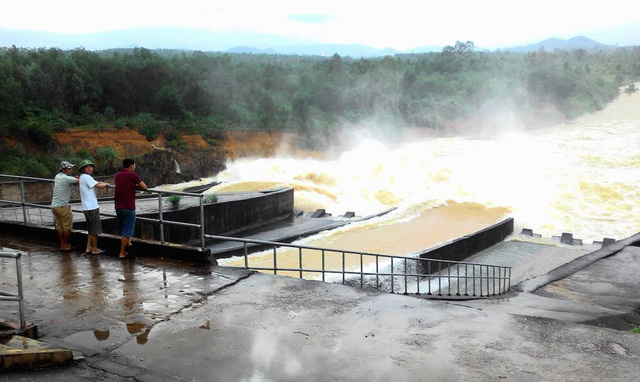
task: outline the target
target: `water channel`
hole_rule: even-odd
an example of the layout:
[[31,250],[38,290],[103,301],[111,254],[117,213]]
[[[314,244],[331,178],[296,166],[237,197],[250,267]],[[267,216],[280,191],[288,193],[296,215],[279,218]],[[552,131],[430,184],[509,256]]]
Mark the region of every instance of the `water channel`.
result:
[[[363,217],[395,206],[399,208],[387,215],[306,238],[298,243],[316,246],[347,249],[389,254],[407,254],[476,230],[510,216],[515,218],[515,232],[527,227],[547,238],[567,231],[586,243],[606,237],[621,239],[636,233],[640,227],[640,215],[634,207],[640,203],[640,94],[622,94],[604,109],[564,124],[525,131],[516,121],[504,117],[490,136],[452,136],[445,133],[413,129],[410,134],[391,140],[355,129],[345,137],[347,148],[318,157],[292,157],[284,153],[268,158],[241,158],[227,163],[227,169],[214,178],[222,183],[206,193],[264,189],[279,186],[295,188],[295,208],[308,213],[320,207],[337,216],[351,210]],[[232,259],[221,262],[232,265],[236,262]]]

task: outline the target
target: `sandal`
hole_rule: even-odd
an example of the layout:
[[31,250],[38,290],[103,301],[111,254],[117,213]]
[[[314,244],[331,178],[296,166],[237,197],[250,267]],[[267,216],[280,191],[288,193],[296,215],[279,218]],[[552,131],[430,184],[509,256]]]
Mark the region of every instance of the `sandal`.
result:
[[92,255],[97,255],[106,254],[107,252],[108,251],[102,249],[97,252],[91,252]]

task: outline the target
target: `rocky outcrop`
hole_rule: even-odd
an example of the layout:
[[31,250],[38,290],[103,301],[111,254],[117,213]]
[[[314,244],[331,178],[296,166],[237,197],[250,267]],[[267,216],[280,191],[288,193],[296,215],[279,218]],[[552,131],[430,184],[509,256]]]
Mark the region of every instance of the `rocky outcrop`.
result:
[[215,175],[226,168],[223,160],[218,159],[213,151],[209,149],[193,150],[189,151],[187,155],[182,155],[175,151],[167,149],[156,149],[139,157],[136,162],[136,171],[146,184],[150,187],[154,187],[161,184],[173,184]]

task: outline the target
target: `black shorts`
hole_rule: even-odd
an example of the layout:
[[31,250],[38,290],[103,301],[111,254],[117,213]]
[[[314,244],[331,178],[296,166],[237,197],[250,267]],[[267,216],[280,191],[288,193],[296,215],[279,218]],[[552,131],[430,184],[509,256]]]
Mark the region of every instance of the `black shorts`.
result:
[[95,209],[93,210],[83,211],[87,225],[87,228],[89,235],[98,235],[102,233],[102,229],[101,220],[99,213],[99,209]]

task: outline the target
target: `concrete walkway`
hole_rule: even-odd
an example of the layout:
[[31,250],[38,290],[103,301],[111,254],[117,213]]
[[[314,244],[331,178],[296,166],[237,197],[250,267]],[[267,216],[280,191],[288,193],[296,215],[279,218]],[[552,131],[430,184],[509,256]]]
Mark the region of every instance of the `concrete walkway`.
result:
[[[0,375],[0,381],[245,381],[324,381],[328,380],[407,381],[602,381],[627,381],[640,379],[640,336],[627,330],[640,324],[633,312],[640,306],[637,275],[640,267],[640,247],[626,246],[534,291],[516,292],[507,298],[472,301],[443,302],[360,290],[351,287],[248,272],[243,270],[148,258],[121,261],[113,257],[85,256],[79,253],[60,254],[54,247],[35,242],[16,242],[0,234],[0,247],[10,247],[28,252],[22,263],[28,320],[38,324],[41,340],[73,350],[75,361],[68,367]],[[13,269],[10,262],[3,262],[0,290],[11,289]],[[537,247],[528,243],[508,242],[522,253]],[[17,307],[3,301],[2,313],[16,313]],[[550,246],[548,250],[561,252],[576,249]]]

